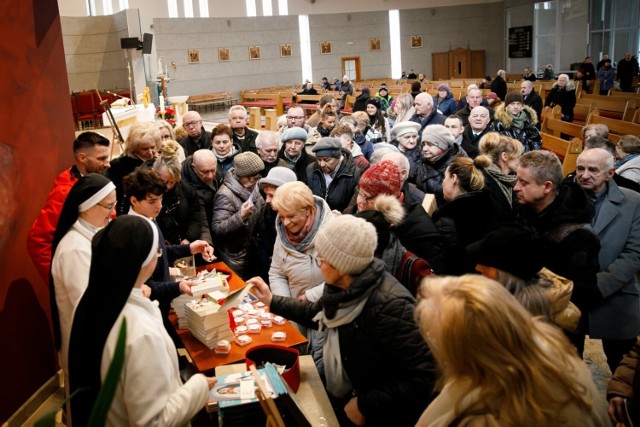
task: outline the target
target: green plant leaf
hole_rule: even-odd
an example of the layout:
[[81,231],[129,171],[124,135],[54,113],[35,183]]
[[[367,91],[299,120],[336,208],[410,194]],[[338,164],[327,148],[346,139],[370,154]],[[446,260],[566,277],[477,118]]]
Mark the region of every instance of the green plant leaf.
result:
[[123,318],[119,333],[113,358],[111,362],[106,376],[93,407],[89,420],[88,425],[93,426],[105,426],[106,417],[112,403],[125,361],[125,351],[127,331],[126,330],[126,318]]

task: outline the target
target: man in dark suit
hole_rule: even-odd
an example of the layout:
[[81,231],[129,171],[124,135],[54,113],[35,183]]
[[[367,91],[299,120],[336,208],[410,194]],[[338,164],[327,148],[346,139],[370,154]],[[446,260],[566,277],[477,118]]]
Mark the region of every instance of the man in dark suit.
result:
[[597,275],[597,288],[600,295],[593,295],[595,306],[588,314],[583,312],[580,328],[582,333],[588,333],[591,338],[601,338],[608,365],[614,371],[624,355],[631,349],[640,331],[640,287],[636,278],[640,263],[640,195],[632,191],[618,187],[612,179],[615,171],[613,156],[606,150],[598,148],[584,150],[577,159],[576,181],[591,197],[595,204],[595,214],[592,225],[600,241],[601,248],[599,254],[600,271]]
[[194,152],[200,149],[211,149],[211,133],[205,130],[202,124],[202,119],[199,113],[195,111],[189,111],[183,115],[183,129],[187,132],[188,136],[178,143],[183,147],[186,156],[193,155]]
[[523,95],[524,104],[530,107],[535,111],[538,116],[538,122],[540,122],[542,110],[543,105],[541,97],[536,93],[533,87],[533,82],[524,79],[520,86],[522,97]]

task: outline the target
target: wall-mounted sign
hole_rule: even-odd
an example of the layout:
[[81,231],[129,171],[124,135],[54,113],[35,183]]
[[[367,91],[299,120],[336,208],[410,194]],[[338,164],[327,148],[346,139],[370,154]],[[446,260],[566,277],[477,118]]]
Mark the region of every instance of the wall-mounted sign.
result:
[[509,48],[508,52],[509,58],[532,58],[533,26],[523,26],[521,27],[515,27],[509,28]]

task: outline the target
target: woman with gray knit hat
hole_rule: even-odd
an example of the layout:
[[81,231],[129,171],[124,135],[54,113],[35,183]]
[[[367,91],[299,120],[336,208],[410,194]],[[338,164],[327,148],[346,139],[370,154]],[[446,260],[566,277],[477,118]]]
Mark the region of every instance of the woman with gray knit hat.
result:
[[[259,278],[250,279],[247,283],[254,284],[255,293],[262,302],[270,306],[272,312],[279,314],[310,328],[325,330],[323,346],[326,384],[338,416],[345,424],[412,426],[432,399],[435,377],[433,360],[416,327],[413,318],[415,301],[407,289],[385,270],[384,262],[373,257],[378,242],[374,225],[350,215],[342,215],[327,223],[316,235],[317,263],[326,282],[322,296],[318,302],[300,301],[293,298],[272,295],[267,285]],[[393,371],[387,375],[378,375],[382,366],[393,366]]]
[[519,92],[511,90],[507,93],[504,104],[498,106],[495,110],[495,116],[494,126],[495,130],[501,134],[518,140],[523,144],[525,152],[533,150],[538,150],[542,148],[541,141],[541,136],[536,126],[538,122],[538,118],[536,113],[531,107],[524,105],[523,97]]
[[213,239],[220,258],[236,273],[244,279],[252,276],[249,261],[254,254],[255,248],[252,239],[253,233],[264,205],[264,201],[256,186],[261,177],[261,172],[264,168],[264,164],[258,155],[252,152],[245,152],[234,156],[234,167],[227,173],[224,183],[215,195],[211,229],[214,234]]
[[410,179],[415,183],[418,188],[426,193],[435,194],[436,200],[439,206],[442,206],[445,202],[443,195],[442,185],[447,167],[457,156],[468,157],[466,153],[461,147],[454,143],[454,139],[448,129],[442,125],[429,125],[424,130],[422,134],[422,157],[416,164],[415,168],[411,173]]

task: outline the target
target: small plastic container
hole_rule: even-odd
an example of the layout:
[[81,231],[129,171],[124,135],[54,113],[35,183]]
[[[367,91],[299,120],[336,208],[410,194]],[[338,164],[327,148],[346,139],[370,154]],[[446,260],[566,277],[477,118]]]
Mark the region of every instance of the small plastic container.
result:
[[261,331],[261,326],[258,322],[258,324],[252,324],[248,326],[248,332],[251,334],[259,334]]
[[274,332],[271,336],[271,341],[274,342],[282,342],[286,341],[286,332],[280,331],[276,332]]
[[251,343],[252,342],[252,338],[250,336],[246,335],[238,335],[235,340],[236,344],[242,347],[243,346],[245,346]]
[[273,321],[274,324],[277,325],[283,325],[287,322],[286,321],[282,316],[274,316]]
[[216,354],[218,354],[225,355],[230,353],[231,347],[231,343],[227,340],[219,340],[214,350]]

